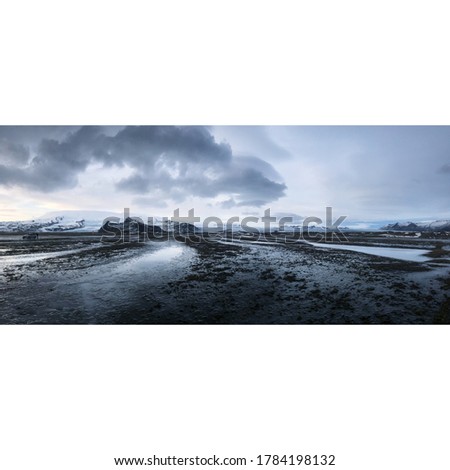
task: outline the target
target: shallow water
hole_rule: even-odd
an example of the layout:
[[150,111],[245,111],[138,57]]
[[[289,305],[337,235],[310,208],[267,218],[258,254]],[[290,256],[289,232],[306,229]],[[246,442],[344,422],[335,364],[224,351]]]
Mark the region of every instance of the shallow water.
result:
[[129,272],[131,271],[141,273],[144,269],[149,267],[153,264],[165,264],[170,262],[179,256],[186,253],[187,251],[184,246],[168,246],[157,249],[159,250],[138,256],[129,260],[125,263],[117,268],[117,272],[125,271]]
[[345,245],[322,243],[314,243],[310,242],[308,243],[316,247],[328,249],[336,249],[340,250],[353,251],[366,254],[389,258],[405,261],[420,262],[430,261],[430,258],[427,258],[427,254],[429,254],[429,250],[405,248],[378,247],[350,245]]
[[[37,261],[47,259],[79,253],[85,251],[91,250],[102,246],[102,244],[95,244],[90,246],[77,249],[54,251],[55,252],[37,253],[33,253],[14,255],[10,255],[0,256],[0,267],[9,266],[13,266],[27,264]],[[0,250],[0,252],[7,252],[11,250]]]
[[[183,277],[195,255],[195,251],[185,245],[175,244],[164,245],[157,243],[149,243],[144,246],[131,247],[124,252],[120,250],[112,252],[108,258],[97,257],[102,249],[92,250],[97,244],[80,249],[62,250],[58,252],[3,256],[3,265],[0,261],[0,273],[5,267],[9,273],[0,284],[0,301],[4,311],[0,313],[0,323],[153,323],[152,311],[163,312],[172,304],[169,283]],[[62,257],[61,262],[52,265],[49,258]],[[85,251],[84,255],[74,258],[66,255]],[[44,263],[32,263],[44,259]],[[11,289],[13,281],[16,289]],[[105,246],[106,252],[111,247]]]
[[[399,257],[408,254],[408,260],[427,261],[423,244],[418,250],[410,249],[329,244],[254,245],[250,243],[206,243],[190,246],[173,241],[117,246],[109,245],[73,256],[65,256],[78,246],[63,240],[62,245],[50,244],[44,247],[52,252],[11,255],[0,254],[0,258],[24,261],[38,255],[55,258],[0,268],[0,323],[89,324],[120,324],[253,323],[257,324],[280,323],[432,323],[448,293],[441,287],[443,276],[450,275],[450,266],[437,270],[427,265],[401,264],[387,258],[380,264],[363,253]],[[361,254],[347,253],[358,250]]]
[[[317,247],[327,249],[335,249],[349,251],[353,251],[361,253],[383,257],[405,261],[420,262],[431,261],[427,256],[430,252],[430,250],[411,248],[405,248],[378,246],[345,245],[302,241],[301,243],[305,243]],[[231,241],[221,241],[218,243],[238,246],[243,245],[251,246],[255,245],[274,246],[280,246],[280,243],[272,242],[250,242],[237,240]]]

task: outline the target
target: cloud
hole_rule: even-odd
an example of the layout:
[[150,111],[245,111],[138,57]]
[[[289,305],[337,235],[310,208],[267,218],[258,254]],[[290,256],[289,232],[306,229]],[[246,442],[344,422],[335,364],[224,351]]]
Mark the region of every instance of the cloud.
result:
[[305,218],[300,215],[295,213],[289,212],[275,212],[277,213],[273,214],[279,220],[283,218],[287,218],[291,219],[291,223],[296,224],[301,224]]
[[388,220],[449,218],[450,196],[447,177],[450,173],[450,126],[351,126],[199,127],[150,126],[144,127],[0,126],[0,196],[5,194],[7,205],[14,204],[34,217],[40,215],[41,208],[62,207],[116,210],[120,207],[137,205],[148,210],[157,210],[162,202],[174,207],[195,206],[196,210],[233,212],[254,211],[269,205],[274,212],[322,216],[325,206],[332,206],[335,213],[347,215],[354,221]]
[[[43,192],[50,192],[77,187],[82,174],[92,163],[105,167],[127,168],[127,177],[119,177],[112,184],[114,189],[143,197],[157,195],[180,202],[189,197],[213,198],[222,195],[227,195],[235,206],[259,206],[284,196],[286,187],[280,176],[270,164],[258,157],[236,157],[228,143],[218,143],[207,127],[197,126],[131,126],[112,130],[102,127],[89,126],[78,128],[65,128],[59,132],[51,131],[52,138],[45,138],[45,130],[26,129],[24,140],[35,141],[35,153],[31,159],[24,146],[19,142],[20,136],[16,128],[9,128],[9,133],[3,130],[3,134],[9,135],[4,144],[6,158],[0,161],[0,185],[24,187]],[[101,179],[101,167],[98,172]]]
[[233,143],[234,152],[238,155],[256,154],[261,158],[270,162],[278,162],[281,160],[287,160],[291,159],[293,155],[283,146],[278,141],[276,134],[283,131],[283,126],[270,128],[265,126],[249,126],[217,126],[213,128],[214,135]]
[[449,213],[450,193],[448,189],[448,179],[442,176],[449,161],[450,141],[450,126],[296,126],[283,128],[285,145],[296,158],[291,161],[281,162],[277,167],[284,177],[289,190],[281,210],[299,211],[305,215],[317,213],[327,206],[333,206],[335,210],[356,220],[384,220],[426,216],[447,218]]
[[[20,160],[9,161],[7,165],[0,165],[0,184],[7,186],[20,186],[43,192],[51,192],[62,189],[69,189],[77,186],[79,173],[84,171],[92,160],[90,146],[98,132],[97,128],[84,127],[70,134],[62,141],[44,138],[37,144],[36,152],[33,158],[23,167]],[[10,145],[20,146],[16,142]]]
[[26,164],[29,158],[29,148],[24,145],[19,144],[9,140],[5,138],[0,137],[0,162],[3,164]]

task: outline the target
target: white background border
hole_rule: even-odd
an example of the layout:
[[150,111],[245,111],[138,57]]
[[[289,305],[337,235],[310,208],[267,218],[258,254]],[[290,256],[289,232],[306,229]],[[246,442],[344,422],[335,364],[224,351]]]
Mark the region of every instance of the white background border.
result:
[[[264,453],[335,452],[339,470],[448,468],[449,382],[447,376],[450,347],[448,327],[222,327],[0,327],[0,469],[113,469],[113,456],[146,456],[156,454],[246,456]],[[0,124],[450,124],[448,49],[449,37],[447,2],[441,1],[239,1],[41,1],[2,2],[0,8]]]

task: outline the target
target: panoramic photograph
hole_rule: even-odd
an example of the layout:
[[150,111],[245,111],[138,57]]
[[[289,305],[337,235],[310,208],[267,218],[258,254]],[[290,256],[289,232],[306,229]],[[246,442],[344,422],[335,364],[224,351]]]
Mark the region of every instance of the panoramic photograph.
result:
[[450,126],[0,126],[0,324],[450,324]]

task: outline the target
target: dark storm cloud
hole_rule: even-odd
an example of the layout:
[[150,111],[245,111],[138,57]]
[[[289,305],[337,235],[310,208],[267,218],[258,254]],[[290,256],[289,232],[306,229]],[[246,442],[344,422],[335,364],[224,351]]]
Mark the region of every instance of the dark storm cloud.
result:
[[27,164],[30,154],[29,149],[27,146],[13,142],[5,138],[0,137],[0,162],[8,164]]
[[[98,133],[98,128],[87,128],[75,129],[72,133],[66,127],[63,134],[67,135],[63,141],[41,137],[44,135],[56,133],[47,132],[47,128],[22,128],[24,140],[33,141],[36,137],[41,138],[35,144],[35,154],[26,165],[22,165],[17,159],[0,166],[0,184],[7,186],[21,186],[44,192],[50,192],[61,189],[67,189],[75,187],[78,182],[78,174],[86,169],[92,159],[90,146]],[[10,128],[9,138],[3,138],[10,145],[21,145],[9,139],[18,137],[21,128]],[[4,135],[6,130],[2,129]]]
[[142,196],[157,193],[180,202],[189,196],[212,197],[224,194],[231,195],[235,205],[261,205],[283,197],[286,187],[271,165],[256,157],[236,158],[228,144],[216,142],[208,128],[197,126],[193,127],[157,126],[136,127],[132,126],[110,132],[108,128],[96,127],[67,128],[52,130],[23,128],[23,141],[34,144],[35,154],[24,166],[24,155],[19,155],[21,150],[20,133],[17,128],[3,129],[0,133],[5,142],[5,155],[17,153],[17,158],[0,160],[0,184],[22,186],[46,192],[75,187],[81,175],[91,163],[99,163],[107,167],[125,167],[132,172],[130,176],[123,178],[116,183],[116,189]]
[[11,141],[19,143],[25,146],[29,146],[34,145],[44,139],[51,139],[62,140],[71,132],[73,132],[80,128],[80,126],[38,126],[0,126],[0,139],[7,139]]

